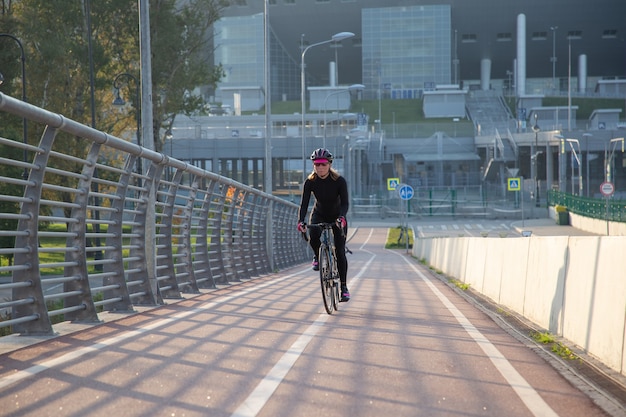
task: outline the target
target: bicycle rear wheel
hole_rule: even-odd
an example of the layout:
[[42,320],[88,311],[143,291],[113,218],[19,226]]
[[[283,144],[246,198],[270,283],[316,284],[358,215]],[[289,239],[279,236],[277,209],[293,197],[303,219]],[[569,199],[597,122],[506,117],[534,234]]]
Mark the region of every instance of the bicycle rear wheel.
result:
[[334,283],[332,275],[330,253],[328,246],[322,245],[319,250],[318,262],[319,262],[320,281],[323,301],[325,309],[328,314],[332,314],[334,310]]

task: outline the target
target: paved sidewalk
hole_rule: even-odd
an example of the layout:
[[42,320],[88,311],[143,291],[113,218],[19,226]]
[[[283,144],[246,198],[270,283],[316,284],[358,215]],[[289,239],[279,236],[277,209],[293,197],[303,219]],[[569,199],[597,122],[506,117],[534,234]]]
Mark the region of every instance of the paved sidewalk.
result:
[[556,221],[550,218],[544,218],[540,219],[535,219],[513,222],[512,225],[521,235],[525,231],[530,231],[532,235],[543,236],[602,236],[599,234],[585,231],[576,228],[570,225],[560,225],[556,224]]
[[[588,232],[574,227],[570,225],[558,225],[554,219],[545,218],[510,221],[510,225],[519,233],[526,232],[531,232],[531,235],[540,236],[603,236],[603,234]],[[400,224],[401,220],[394,218],[378,219],[380,218],[373,218],[355,217],[350,223],[350,227],[396,227]],[[409,223],[421,224],[424,219],[416,218],[410,218]],[[449,223],[450,219],[442,218],[443,222]],[[458,218],[459,222],[465,222],[465,218]],[[428,223],[432,223],[433,219],[429,219]]]

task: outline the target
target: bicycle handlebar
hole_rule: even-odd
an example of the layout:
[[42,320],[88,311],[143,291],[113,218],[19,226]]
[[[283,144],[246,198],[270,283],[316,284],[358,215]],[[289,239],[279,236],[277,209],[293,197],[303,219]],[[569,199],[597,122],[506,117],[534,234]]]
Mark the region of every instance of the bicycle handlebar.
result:
[[320,223],[315,223],[308,225],[305,224],[307,228],[312,226],[313,227],[320,227],[324,229],[327,228],[332,230],[333,226],[337,226],[339,229],[342,237],[345,236],[345,232],[343,227],[341,227],[335,222],[318,222]]

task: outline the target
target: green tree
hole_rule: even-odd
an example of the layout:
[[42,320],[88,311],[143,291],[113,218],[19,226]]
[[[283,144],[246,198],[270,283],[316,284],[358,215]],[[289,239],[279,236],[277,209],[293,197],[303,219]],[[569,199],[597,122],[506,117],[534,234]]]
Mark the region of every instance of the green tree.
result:
[[[90,39],[93,71],[96,128],[120,137],[136,128],[136,102],[129,112],[120,112],[111,105],[114,98],[113,81],[117,74],[128,72],[140,80],[139,20],[138,1],[118,0],[0,0],[3,7],[0,11],[0,26],[21,40],[26,55],[27,95],[30,103],[88,125],[92,124],[91,96]],[[213,87],[223,75],[221,67],[211,65],[213,51],[212,26],[230,1],[224,0],[150,0],[152,57],[153,130],[156,150],[160,152],[165,131],[172,126],[176,113],[194,114],[203,112],[205,102],[197,91],[202,88]],[[0,55],[7,80],[1,90],[15,97],[19,97],[20,85],[20,56],[18,48],[5,48],[4,41],[0,48]],[[83,158],[87,153],[86,142],[60,134],[55,141],[55,150]],[[30,124],[28,143],[37,144],[43,127]],[[57,168],[76,172],[81,168],[68,161],[55,161]],[[73,196],[56,194],[45,197],[69,201]],[[12,117],[10,126],[19,127],[20,120]],[[50,176],[46,179],[52,182],[63,180]],[[134,94],[127,94],[127,101],[134,100]],[[131,92],[137,86],[129,86]],[[1,135],[5,125],[0,127]]]
[[164,132],[171,128],[176,115],[181,113],[190,115],[204,112],[206,103],[200,94],[195,92],[198,87],[214,87],[224,75],[221,65],[214,66],[211,64],[213,52],[212,26],[219,19],[224,8],[230,4],[227,0],[191,0],[183,3],[172,0],[151,1],[151,26],[153,91],[155,95],[153,116],[155,145],[159,152],[162,147]]
[[[96,128],[107,131],[119,136],[125,130],[134,129],[135,122],[134,109],[128,114],[112,110],[113,92],[112,83],[117,73],[128,72],[140,79],[139,20],[138,1],[118,0],[18,0],[11,2],[5,1],[4,14],[0,15],[0,24],[22,40],[27,56],[27,82],[29,102],[91,126],[91,99],[89,53],[89,39],[91,38],[94,75],[96,111]],[[213,87],[223,75],[222,67],[212,65],[213,44],[212,27],[230,2],[226,0],[150,0],[150,13],[152,53],[152,85],[155,146],[160,150],[164,131],[170,127],[177,113],[191,114],[202,112],[205,103],[198,91],[202,88]],[[10,67],[13,77],[18,69],[19,60],[13,59],[14,66]],[[0,47],[0,57],[5,58],[10,51]],[[91,27],[87,25],[87,5],[90,9]],[[128,102],[135,97],[131,93]]]
[[[21,186],[9,183],[4,181],[0,181],[0,195],[16,196],[17,197],[23,195],[23,189]],[[0,145],[0,154],[4,158],[18,161],[22,160],[22,152],[16,148],[4,145]],[[22,178],[22,168],[3,164],[0,167],[0,176],[8,178]],[[19,203],[5,200],[0,200],[0,213],[19,213],[20,207]],[[18,219],[0,218],[0,230],[7,231],[17,231]],[[15,236],[0,236],[0,248],[13,248],[15,245]],[[19,130],[4,127],[3,131],[9,137],[20,137]],[[12,264],[13,254],[6,254],[1,257],[8,259],[8,265]]]

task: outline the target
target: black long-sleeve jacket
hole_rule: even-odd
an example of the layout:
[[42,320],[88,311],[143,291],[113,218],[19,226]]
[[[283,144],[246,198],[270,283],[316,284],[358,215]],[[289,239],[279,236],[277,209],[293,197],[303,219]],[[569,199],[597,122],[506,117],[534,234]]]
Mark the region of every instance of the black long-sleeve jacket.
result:
[[302,197],[299,212],[299,223],[304,222],[308,210],[311,194],[315,195],[315,203],[313,207],[311,215],[311,223],[322,222],[333,222],[340,216],[346,217],[349,207],[349,199],[347,183],[344,177],[340,176],[336,179],[332,179],[330,174],[324,179],[317,177],[313,179],[306,178],[304,185]]

